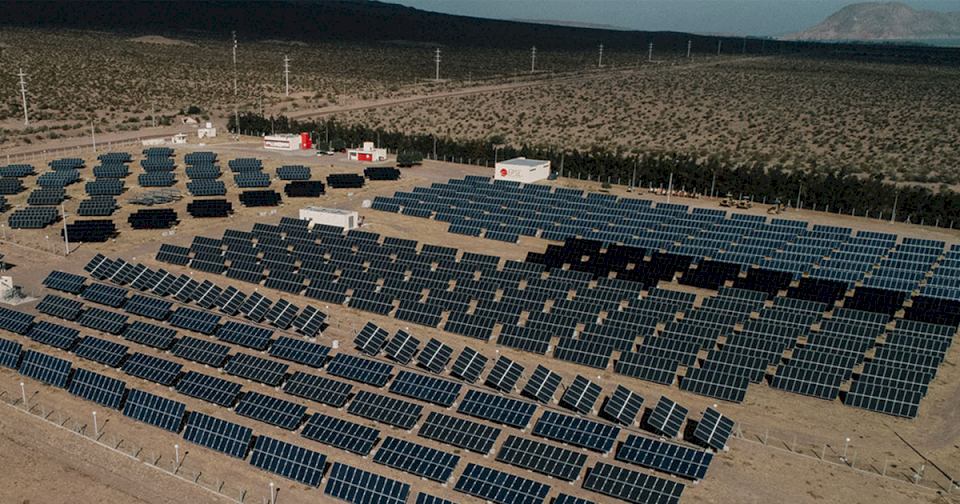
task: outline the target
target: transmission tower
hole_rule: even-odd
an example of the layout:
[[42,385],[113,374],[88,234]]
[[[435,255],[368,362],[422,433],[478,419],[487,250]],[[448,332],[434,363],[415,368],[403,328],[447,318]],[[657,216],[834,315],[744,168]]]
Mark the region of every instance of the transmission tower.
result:
[[441,52],[440,48],[437,48],[435,52],[435,57],[436,71],[435,80],[439,82],[439,72],[441,57]]
[[285,54],[284,63],[285,84],[286,90],[286,96],[289,96],[289,59]]
[[598,67],[602,67],[602,66],[603,44],[600,44],[599,47],[599,54]]
[[652,58],[653,44],[651,41],[648,46],[648,62],[652,62]]
[[27,106],[24,77],[27,75],[20,69],[18,75],[20,78],[21,91],[23,103],[24,116],[25,120],[25,125],[29,125],[28,111]]
[[240,131],[238,97],[237,72],[237,58],[236,60],[237,43],[236,32],[232,30],[233,44],[232,52],[233,56],[234,78],[235,118],[236,126],[236,132],[235,139],[239,141]]
[[687,47],[687,59],[690,59],[691,55],[692,40],[688,40]]
[[723,40],[718,40],[717,49],[717,55],[719,56],[721,55],[722,41]]
[[532,47],[531,56],[531,73],[535,73],[536,52],[536,47],[534,46]]

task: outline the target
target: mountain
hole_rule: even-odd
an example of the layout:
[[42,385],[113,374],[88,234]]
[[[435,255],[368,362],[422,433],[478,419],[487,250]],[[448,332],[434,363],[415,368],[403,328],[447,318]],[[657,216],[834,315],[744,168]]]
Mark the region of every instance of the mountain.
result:
[[883,3],[872,2],[848,5],[832,15],[819,24],[801,32],[783,36],[782,40],[908,40],[960,38],[960,12],[947,13],[923,10],[916,10],[904,4],[896,2]]

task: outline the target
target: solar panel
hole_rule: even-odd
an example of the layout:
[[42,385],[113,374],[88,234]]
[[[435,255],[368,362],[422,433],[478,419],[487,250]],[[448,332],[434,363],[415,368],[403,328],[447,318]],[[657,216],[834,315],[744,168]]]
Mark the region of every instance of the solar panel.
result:
[[168,321],[170,325],[186,329],[208,335],[214,334],[217,330],[221,316],[206,312],[180,307],[172,315]]
[[188,371],[179,381],[176,386],[177,392],[225,407],[231,407],[241,390],[241,385],[233,382],[193,371]]
[[389,333],[371,322],[367,322],[354,339],[354,343],[361,351],[370,355],[376,355],[383,346]]
[[249,296],[239,309],[244,314],[246,318],[256,323],[261,322],[264,318],[272,303],[272,301],[267,298],[256,292]]
[[310,338],[315,337],[320,331],[327,316],[326,314],[311,306],[306,306],[302,312],[293,320],[292,324],[299,332]]
[[662,396],[650,415],[647,424],[668,437],[677,437],[680,433],[688,412],[688,410],[669,399],[664,396]]
[[331,467],[324,493],[335,498],[358,504],[367,503],[390,504],[406,504],[410,491],[410,485],[405,483],[387,478],[380,475],[343,464],[336,461]]
[[119,409],[126,389],[126,383],[120,380],[86,370],[78,367],[74,372],[70,382],[70,386],[68,390],[70,394],[99,404],[112,409]]
[[383,387],[389,379],[390,375],[393,370],[393,366],[391,365],[338,352],[327,366],[327,372],[333,375],[372,385],[378,388]]
[[282,336],[276,340],[270,348],[269,354],[273,357],[275,357],[307,365],[311,367],[318,368],[322,367],[331,348],[323,345]]
[[175,356],[203,364],[215,367],[221,367],[231,347],[206,340],[190,337],[181,337],[173,347],[172,352]]
[[22,345],[12,341],[4,339],[0,339],[0,366],[7,367],[13,369],[18,369],[20,364],[20,359],[22,351]]
[[608,452],[613,446],[620,431],[619,427],[605,424],[569,415],[565,415],[551,411],[545,411],[534,427],[533,434],[558,441],[604,453]]
[[461,388],[461,384],[433,377],[416,374],[404,370],[399,373],[390,387],[390,392],[446,407],[450,407],[455,402]]
[[123,332],[129,319],[128,315],[92,307],[86,309],[81,315],[78,321],[80,325],[107,333],[112,334],[119,334]]
[[522,391],[522,393],[545,403],[549,403],[555,392],[562,382],[562,377],[541,365],[538,365]]
[[451,368],[451,374],[460,378],[469,383],[475,383],[479,377],[489,359],[469,347],[465,347],[461,352]]
[[457,417],[432,411],[418,431],[417,435],[485,455],[490,453],[496,440],[501,433],[501,429]]
[[301,405],[255,392],[245,392],[235,410],[237,414],[258,420],[265,423],[289,430],[295,430],[301,422],[306,411],[306,407]]
[[444,483],[449,479],[460,459],[459,456],[389,436],[384,441],[374,457],[374,462],[389,466],[427,479]]
[[140,321],[135,321],[123,330],[122,337],[129,341],[164,350],[168,349],[172,345],[177,332],[172,329],[154,325]]
[[246,354],[238,353],[231,357],[224,368],[227,373],[275,387],[281,383],[289,366],[285,364]]
[[582,414],[590,413],[599,396],[602,391],[602,387],[593,383],[581,375],[578,375],[570,386],[566,390],[560,400],[560,403],[569,407]]
[[719,413],[711,408],[707,408],[703,415],[702,419],[698,422],[693,434],[694,439],[695,439],[704,445],[719,451],[724,449],[727,441],[733,430],[735,424],[733,420]]
[[600,462],[589,471],[583,484],[583,488],[605,495],[633,503],[642,504],[653,502],[660,504],[677,504],[685,487],[684,484]]
[[399,330],[387,344],[384,350],[387,355],[396,361],[402,364],[408,364],[417,349],[419,345],[420,341],[410,335],[403,330]]
[[49,288],[73,294],[78,294],[83,289],[86,279],[85,277],[60,271],[54,270],[46,277],[42,284]]
[[185,440],[240,459],[245,459],[252,439],[252,429],[198,412],[190,412],[188,418],[184,435]]
[[475,390],[469,390],[457,410],[460,413],[523,429],[528,425],[538,405]]
[[220,311],[229,316],[234,316],[240,309],[241,304],[245,301],[246,295],[235,288],[231,286],[226,289],[217,300],[215,303],[220,309]]
[[190,250],[189,248],[166,244],[161,244],[161,245],[156,256],[156,260],[182,266],[186,266],[189,261],[189,256]]
[[65,350],[69,350],[75,343],[79,334],[79,330],[44,321],[40,321],[33,325],[26,335],[29,338],[40,343],[48,345]]
[[125,303],[123,309],[130,313],[162,321],[169,315],[170,309],[173,305],[172,302],[161,299],[152,298],[141,295],[134,295]]
[[326,456],[318,452],[306,449],[296,445],[264,436],[258,436],[255,442],[250,464],[255,467],[278,474],[292,480],[314,487],[319,486],[326,465]]
[[57,387],[66,388],[72,365],[69,361],[31,350],[28,350],[24,353],[22,362],[19,369],[20,374]]
[[73,350],[76,355],[86,359],[101,363],[111,367],[117,367],[127,354],[129,347],[118,343],[89,336],[85,336],[79,340]]
[[265,350],[270,344],[274,331],[233,321],[227,321],[224,325],[219,328],[216,333],[216,337],[222,341],[233,343],[258,350]]
[[422,406],[390,397],[361,390],[356,395],[348,407],[348,412],[352,414],[404,429],[409,430],[415,426],[422,410]]
[[620,447],[616,456],[617,460],[624,461],[694,480],[698,480],[704,477],[713,457],[712,453],[697,450],[653,439],[630,435]]
[[186,405],[166,398],[137,389],[130,389],[123,410],[123,415],[138,421],[175,433],[179,433],[185,413]]
[[575,481],[582,470],[587,458],[585,454],[529,439],[511,435],[501,447],[495,460],[553,477],[565,481]]
[[287,381],[284,387],[285,393],[308,399],[339,408],[345,404],[349,397],[353,386],[349,384],[297,371]]
[[625,387],[618,385],[614,392],[607,401],[602,409],[602,413],[606,416],[619,422],[628,425],[632,425],[641,409],[644,401],[642,397]]
[[166,386],[170,386],[179,374],[182,368],[181,364],[137,352],[128,357],[126,361],[121,368],[122,372]]
[[315,413],[308,421],[302,430],[301,435],[306,438],[367,457],[376,442],[380,431],[369,427],[319,413]]
[[500,356],[486,379],[486,384],[496,389],[509,393],[513,389],[523,372],[524,367],[504,356]]
[[499,504],[540,504],[544,502],[551,486],[508,473],[469,463],[457,482],[454,490]]
[[64,298],[56,295],[48,294],[38,304],[36,308],[39,312],[49,315],[67,320],[76,320],[80,315],[81,310],[83,307],[83,303],[79,301]]

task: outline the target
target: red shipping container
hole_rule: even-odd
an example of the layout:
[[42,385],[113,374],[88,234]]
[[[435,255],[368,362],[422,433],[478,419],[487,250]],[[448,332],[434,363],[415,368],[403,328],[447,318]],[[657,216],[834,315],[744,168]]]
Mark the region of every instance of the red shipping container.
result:
[[301,149],[312,149],[312,142],[309,133],[300,133],[301,139]]

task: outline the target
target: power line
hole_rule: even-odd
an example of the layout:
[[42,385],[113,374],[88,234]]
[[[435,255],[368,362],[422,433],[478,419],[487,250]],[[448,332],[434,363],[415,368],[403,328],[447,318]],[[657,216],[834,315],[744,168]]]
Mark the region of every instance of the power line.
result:
[[18,76],[20,77],[21,92],[23,103],[24,116],[25,120],[25,125],[29,125],[28,111],[27,106],[24,77],[27,75],[20,68]]

